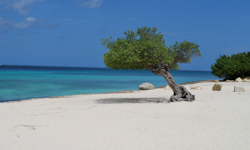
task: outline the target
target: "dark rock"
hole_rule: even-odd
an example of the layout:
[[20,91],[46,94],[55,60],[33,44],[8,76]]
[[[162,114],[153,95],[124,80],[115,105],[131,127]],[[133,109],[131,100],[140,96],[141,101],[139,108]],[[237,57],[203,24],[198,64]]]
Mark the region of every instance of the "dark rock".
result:
[[214,84],[213,89],[212,87],[213,91],[221,91],[222,85],[220,84]]

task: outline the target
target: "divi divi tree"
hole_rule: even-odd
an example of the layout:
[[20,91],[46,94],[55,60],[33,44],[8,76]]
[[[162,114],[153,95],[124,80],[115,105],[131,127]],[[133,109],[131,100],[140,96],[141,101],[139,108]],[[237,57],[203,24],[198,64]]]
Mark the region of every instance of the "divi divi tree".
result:
[[173,94],[168,102],[187,100],[185,101],[191,101],[195,100],[195,96],[190,93],[185,87],[181,85],[177,85],[172,76],[169,72],[169,70],[174,70],[179,69],[179,63],[190,63],[190,62],[194,56],[201,56],[199,49],[199,45],[191,42],[184,41],[180,43],[177,42],[169,47],[165,46],[165,41],[161,32],[157,32],[157,27],[141,27],[143,28],[138,28],[136,32],[127,30],[129,31],[124,32],[125,37],[118,38],[114,41],[111,36],[109,39],[101,39],[103,45],[110,50],[104,54],[104,62],[106,66],[115,69],[120,69],[143,70],[151,70],[154,74],[163,76],[173,91]]

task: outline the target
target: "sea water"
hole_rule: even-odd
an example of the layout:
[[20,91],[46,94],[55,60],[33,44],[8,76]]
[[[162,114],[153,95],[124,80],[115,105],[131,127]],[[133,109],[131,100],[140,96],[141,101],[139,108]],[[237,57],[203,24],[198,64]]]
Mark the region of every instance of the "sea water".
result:
[[[46,67],[24,66],[6,66],[0,65],[0,102],[11,101],[16,101],[26,99],[48,97],[56,96],[73,95],[81,94],[100,93],[119,91],[128,90],[137,90],[140,84],[147,82],[154,84],[156,87],[161,86],[165,86],[168,84],[162,76],[158,76],[154,74],[148,70],[135,70],[137,71],[130,70],[114,70],[106,68],[84,68],[62,67]],[[177,84],[194,81],[205,80],[210,80],[219,79],[218,77],[214,76],[211,72],[207,71],[170,71],[174,78]]]

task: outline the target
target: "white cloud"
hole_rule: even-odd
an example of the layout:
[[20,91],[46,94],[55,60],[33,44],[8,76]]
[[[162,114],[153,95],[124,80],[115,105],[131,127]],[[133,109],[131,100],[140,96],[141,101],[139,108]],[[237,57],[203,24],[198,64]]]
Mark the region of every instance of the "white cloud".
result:
[[0,33],[8,31],[11,23],[12,21],[8,19],[5,19],[0,17]]
[[37,23],[36,19],[32,17],[27,17],[24,21],[16,22],[12,20],[8,19],[5,19],[0,17],[0,33],[9,32],[7,31],[15,29],[19,29],[24,30],[22,29],[27,29],[33,26]]
[[32,9],[33,4],[36,2],[41,2],[46,0],[10,0],[8,1],[4,0],[0,0],[0,5],[2,2],[5,6],[6,5],[7,8],[11,8],[17,11],[19,14],[24,15],[28,15]]
[[102,4],[103,0],[86,0],[88,1],[84,0],[77,0],[76,5],[80,5],[80,6],[89,8],[90,9],[100,7]]
[[23,9],[28,6],[32,5],[34,2],[34,0],[17,0],[12,3],[12,7],[17,10]]
[[36,19],[32,17],[29,17],[24,20],[26,21],[18,22],[13,22],[12,24],[14,28],[21,29],[26,29],[33,26],[36,22]]
[[36,22],[36,19],[32,17],[29,17],[25,19],[27,22]]

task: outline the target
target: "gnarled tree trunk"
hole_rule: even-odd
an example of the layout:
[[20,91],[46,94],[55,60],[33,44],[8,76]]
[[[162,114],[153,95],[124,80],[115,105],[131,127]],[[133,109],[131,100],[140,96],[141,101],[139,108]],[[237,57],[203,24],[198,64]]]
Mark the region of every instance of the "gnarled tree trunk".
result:
[[165,72],[167,73],[159,74],[159,75],[163,76],[168,83],[171,88],[173,91],[174,93],[172,97],[171,95],[170,102],[179,101],[185,100],[186,101],[191,101],[195,100],[195,96],[190,93],[185,87],[181,85],[177,85],[174,80],[174,79],[170,73],[169,72]]
[[177,85],[176,82],[175,82],[173,77],[166,69],[162,68],[150,68],[150,69],[154,74],[163,76],[168,83],[168,84],[173,91],[174,93],[172,97],[171,95],[169,102],[180,101],[193,101],[195,100],[195,96],[190,93],[185,87],[181,85]]

